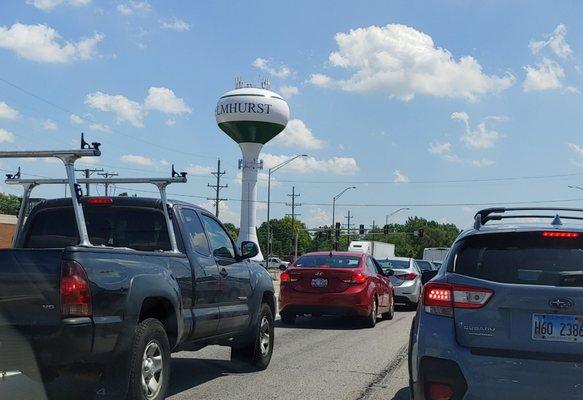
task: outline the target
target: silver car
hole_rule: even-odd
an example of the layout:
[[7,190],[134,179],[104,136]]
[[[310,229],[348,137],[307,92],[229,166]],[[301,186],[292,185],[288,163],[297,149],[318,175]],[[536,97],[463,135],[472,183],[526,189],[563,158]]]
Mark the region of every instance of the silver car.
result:
[[[572,219],[581,220],[583,209],[549,209],[547,214],[539,215],[544,209],[511,209],[498,208],[480,211],[475,218],[475,227],[461,234],[456,240],[441,269],[424,287],[422,299],[412,326],[409,353],[409,368],[412,393],[415,400],[443,399],[486,400],[516,399],[543,400],[551,399],[572,400],[583,398],[581,389],[583,361],[583,226],[569,223]],[[550,222],[489,224],[489,222],[513,217],[533,216]]]
[[421,279],[421,269],[413,258],[395,257],[383,260],[376,260],[380,263],[383,270],[391,270],[395,273],[391,277],[391,282],[394,288],[395,300],[396,303],[406,304],[416,308],[420,298],[422,286]]

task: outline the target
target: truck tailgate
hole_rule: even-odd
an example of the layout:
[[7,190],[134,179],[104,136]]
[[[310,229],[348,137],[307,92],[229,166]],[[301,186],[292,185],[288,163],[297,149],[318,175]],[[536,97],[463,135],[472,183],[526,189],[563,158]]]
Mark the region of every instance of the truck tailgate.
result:
[[9,325],[15,328],[32,328],[40,330],[47,330],[58,329],[61,317],[60,312],[60,269],[63,249],[7,249],[0,251],[0,328]]

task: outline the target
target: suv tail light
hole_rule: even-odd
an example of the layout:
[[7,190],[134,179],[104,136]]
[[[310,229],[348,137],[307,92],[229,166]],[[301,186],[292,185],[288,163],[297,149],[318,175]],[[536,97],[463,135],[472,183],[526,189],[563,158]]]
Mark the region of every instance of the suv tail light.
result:
[[437,283],[428,282],[423,289],[423,305],[426,312],[433,314],[451,317],[453,314],[453,308],[478,309],[486,305],[493,295],[493,291],[489,289],[469,286],[435,282]]
[[406,273],[408,274],[396,275],[395,276],[396,278],[407,281],[415,280],[416,279],[418,275],[414,273]]
[[362,273],[356,273],[355,275],[354,273],[350,279],[343,280],[344,283],[355,284],[362,284],[366,282],[367,276]]
[[286,272],[282,272],[280,275],[280,283],[284,284],[289,283],[296,282],[299,280],[295,277],[292,277],[290,273]]
[[63,316],[72,317],[86,317],[92,315],[91,293],[86,273],[81,265],[75,261],[63,261],[61,268],[60,295],[61,305],[61,312]]

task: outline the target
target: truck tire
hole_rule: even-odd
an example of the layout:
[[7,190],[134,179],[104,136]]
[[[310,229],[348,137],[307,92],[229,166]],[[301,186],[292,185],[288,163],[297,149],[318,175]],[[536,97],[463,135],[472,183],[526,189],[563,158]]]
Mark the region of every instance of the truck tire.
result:
[[161,322],[156,319],[148,318],[138,324],[135,333],[131,352],[129,400],[164,400],[169,383],[170,373],[170,345],[164,327]]
[[251,365],[257,369],[262,370],[266,369],[270,362],[273,353],[274,337],[274,321],[272,312],[270,308],[266,303],[262,303],[260,309],[260,313],[257,326],[253,330],[252,337],[248,344],[242,347],[231,347],[231,359],[244,362]]

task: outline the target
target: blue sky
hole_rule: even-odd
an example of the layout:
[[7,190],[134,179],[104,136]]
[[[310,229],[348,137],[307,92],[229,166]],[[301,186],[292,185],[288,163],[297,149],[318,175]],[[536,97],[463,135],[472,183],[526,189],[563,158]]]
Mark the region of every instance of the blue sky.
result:
[[[288,98],[292,120],[287,131],[262,150],[266,166],[298,153],[310,154],[310,160],[295,162],[277,173],[272,195],[274,218],[290,211],[284,204],[293,184],[301,195],[301,218],[311,227],[331,222],[331,197],[347,186],[358,186],[338,200],[337,216],[350,209],[356,224],[384,223],[385,215],[402,205],[412,208],[395,216],[393,222],[414,215],[467,226],[479,204],[571,199],[575,201],[554,204],[576,206],[583,202],[583,194],[566,186],[583,184],[582,94],[583,86],[583,4],[575,1],[491,1],[478,3],[471,1],[371,1],[217,2],[58,0],[13,1],[0,4],[0,148],[7,150],[77,146],[81,130],[90,140],[103,142],[103,156],[91,164],[127,176],[166,175],[172,163],[191,172],[188,185],[172,188],[170,193],[191,195],[179,198],[208,206],[210,172],[219,156],[226,171],[223,196],[233,200],[223,204],[222,218],[238,224],[240,188],[237,177],[238,146],[216,127],[213,111],[219,96],[233,87],[236,76],[257,85],[262,77],[270,78],[272,89]],[[1,169],[10,170],[21,164],[24,173],[46,176],[64,176],[64,169],[56,163],[1,161]],[[36,191],[39,196],[61,195],[61,187]],[[258,191],[259,201],[267,198],[263,182]],[[265,205],[260,205],[257,218],[265,220]],[[2,184],[0,190],[13,194],[19,191]]]

